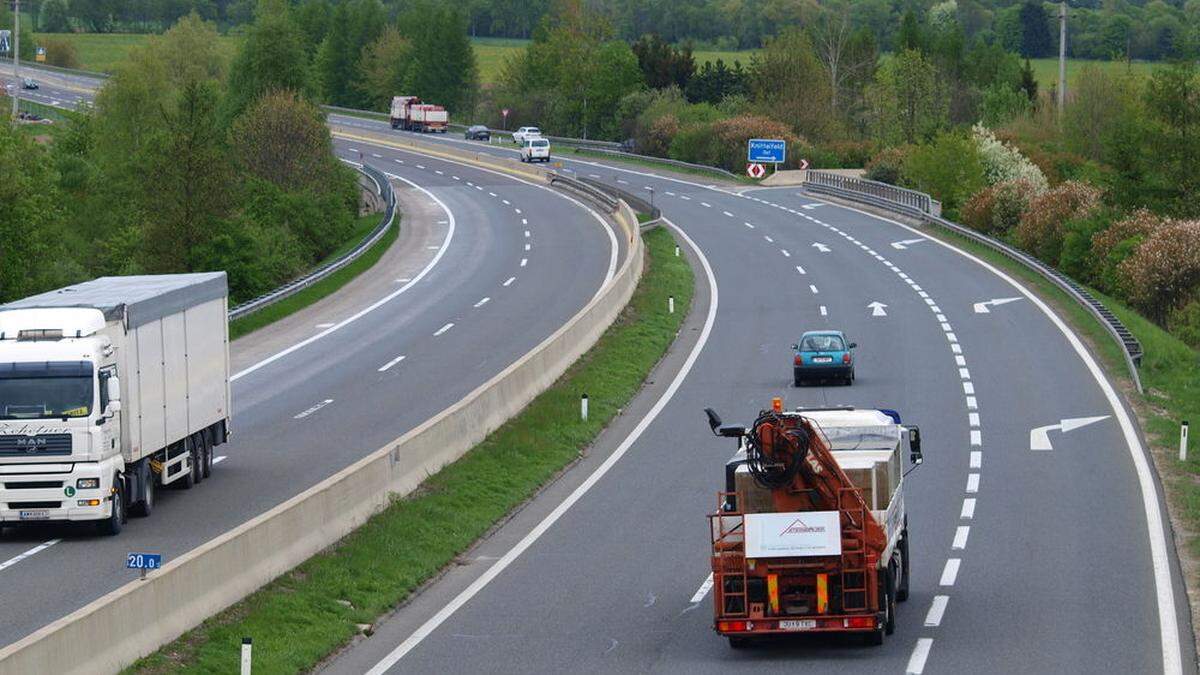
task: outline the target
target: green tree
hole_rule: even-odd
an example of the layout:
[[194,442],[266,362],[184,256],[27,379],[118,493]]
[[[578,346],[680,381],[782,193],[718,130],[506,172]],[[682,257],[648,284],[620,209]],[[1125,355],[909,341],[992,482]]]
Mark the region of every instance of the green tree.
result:
[[39,15],[39,29],[44,32],[57,33],[68,32],[71,28],[67,0],[43,0]]
[[669,44],[655,33],[643,36],[631,46],[636,56],[646,84],[651,88],[660,89],[673,85],[685,90],[696,68],[690,45],[677,48]]
[[411,43],[401,36],[395,25],[388,25],[377,39],[365,48],[361,57],[359,86],[370,108],[377,110],[386,110],[392,97],[407,89],[410,70],[413,66],[413,52]]
[[931,195],[942,202],[944,213],[953,218],[969,197],[985,186],[982,161],[976,144],[968,135],[955,132],[946,132],[938,135],[933,142],[915,148],[905,161],[904,176],[912,186]]
[[1167,175],[1163,185],[1169,186],[1169,193],[1162,198],[1171,203],[1173,211],[1182,216],[1193,216],[1200,212],[1200,204],[1196,203],[1200,195],[1200,136],[1200,84],[1195,65],[1188,63],[1181,63],[1174,66],[1156,69],[1147,83],[1145,93],[1147,108],[1156,124],[1152,127],[1155,132],[1152,142],[1158,165]]
[[1046,56],[1052,53],[1055,45],[1055,41],[1051,34],[1049,24],[1050,19],[1040,0],[1027,0],[1020,8],[1018,16],[1021,30],[1020,52],[1022,56],[1036,58]]
[[0,302],[10,301],[43,289],[47,285],[50,268],[56,265],[63,253],[57,246],[57,233],[61,232],[62,198],[56,186],[56,177],[45,152],[11,125],[0,123],[0,204],[5,205],[0,210]]
[[906,50],[890,60],[880,69],[877,83],[873,88],[872,94],[874,122],[878,136],[895,142],[914,143],[929,139],[946,126],[948,119],[948,102],[934,66],[926,57],[916,50]]
[[765,49],[753,61],[751,72],[751,86],[754,100],[763,114],[786,123],[799,134],[811,140],[825,139],[833,135],[837,123],[829,114],[833,94],[829,80],[807,34],[798,29],[790,29],[769,41]]
[[233,119],[264,93],[277,90],[307,91],[308,83],[307,57],[300,31],[290,16],[289,7],[284,0],[260,0],[254,24],[250,28],[239,49],[230,72],[228,94],[224,106],[226,119]]
[[413,59],[406,80],[407,91],[429,102],[444,106],[453,114],[463,114],[473,110],[478,86],[478,70],[474,51],[467,33],[466,16],[457,7],[422,3],[413,6],[399,21],[400,33],[411,42]]
[[926,41],[924,31],[914,11],[910,8],[905,13],[895,39],[896,50],[910,50],[923,51],[926,47]]

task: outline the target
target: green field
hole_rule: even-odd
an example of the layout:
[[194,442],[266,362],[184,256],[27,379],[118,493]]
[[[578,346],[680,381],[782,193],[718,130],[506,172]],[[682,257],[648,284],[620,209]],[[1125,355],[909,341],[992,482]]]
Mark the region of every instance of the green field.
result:
[[[1122,61],[1094,61],[1075,59],[1067,59],[1067,82],[1069,91],[1073,83],[1087,65],[1094,64],[1108,72],[1132,72],[1138,74],[1149,74],[1158,63],[1138,61],[1129,63]],[[1031,64],[1041,91],[1049,91],[1051,86],[1056,86],[1058,78],[1058,58],[1045,58],[1043,59],[1031,59]]]
[[[54,38],[65,39],[74,45],[77,51],[81,69],[100,72],[111,72],[114,66],[125,59],[132,49],[145,43],[152,36],[145,34],[103,34],[81,33],[65,33],[61,34],[38,34],[36,38]],[[221,47],[231,58],[237,45],[238,38],[222,36],[219,39]]]

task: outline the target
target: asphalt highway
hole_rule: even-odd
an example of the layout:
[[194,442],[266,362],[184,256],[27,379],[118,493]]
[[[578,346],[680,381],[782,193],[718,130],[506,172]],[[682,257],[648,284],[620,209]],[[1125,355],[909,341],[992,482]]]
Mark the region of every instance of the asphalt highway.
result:
[[[128,551],[162,552],[166,561],[263,512],[386,444],[461,398],[531,349],[579,311],[611,276],[621,251],[609,223],[571,197],[492,172],[403,153],[366,151],[365,161],[395,176],[407,213],[400,227],[421,229],[391,269],[374,268],[368,276],[388,275],[378,293],[343,303],[326,303],[286,337],[273,332],[267,337],[280,351],[264,350],[255,334],[233,344],[233,441],[216,449],[221,459],[212,477],[189,492],[165,491],[149,519],[131,519],[120,537],[100,538],[81,528],[6,529],[0,539],[0,606],[22,610],[0,612],[0,642],[7,644],[133,579],[122,563]],[[337,144],[339,154],[357,161],[359,149]]]
[[[699,274],[716,307],[676,380],[656,402],[628,413],[643,416],[627,436],[593,450],[615,461],[582,466],[526,510],[554,520],[516,519],[480,545],[472,565],[443,579],[327,667],[331,672],[792,672],[798,669],[897,673],[1196,672],[1189,612],[1157,485],[1130,415],[1084,345],[1040,301],[1003,275],[910,227],[799,194],[795,187],[755,190],[625,165],[557,158],[572,171],[654,199],[712,272]],[[731,421],[748,421],[777,394],[791,406],[842,404],[894,408],[923,431],[926,463],[905,479],[913,560],[912,596],[898,608],[897,629],[881,648],[869,648],[851,640],[792,639],[735,651],[711,631],[707,522],[732,445],[709,434],[701,410],[710,405]],[[791,387],[789,347],[804,329],[840,328],[859,344],[855,385]],[[334,126],[391,135],[386,123],[332,114]],[[451,137],[425,138],[514,158],[512,146],[488,146]],[[51,578],[27,562],[21,586]],[[378,148],[368,161],[405,159]]]

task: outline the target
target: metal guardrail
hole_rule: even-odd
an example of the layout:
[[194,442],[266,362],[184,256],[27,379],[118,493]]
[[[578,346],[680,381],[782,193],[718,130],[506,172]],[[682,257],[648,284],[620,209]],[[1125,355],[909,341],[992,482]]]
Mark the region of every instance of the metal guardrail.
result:
[[584,181],[564,175],[555,171],[548,171],[549,181],[552,185],[560,186],[571,190],[591,199],[604,207],[611,213],[616,211],[619,206],[619,199],[612,194],[612,190],[606,187],[602,189]]
[[740,176],[721,168],[712,166],[681,161],[673,159],[599,148],[583,148],[589,151],[625,158],[631,158],[673,166],[713,172],[735,180],[741,180]]
[[583,177],[577,177],[576,180],[608,193],[624,201],[637,212],[649,214],[652,220],[657,220],[662,217],[661,210],[651,202],[640,196],[630,191],[608,185],[594,179]]
[[811,186],[816,191],[823,189],[854,192],[878,202],[886,208],[902,207],[907,213],[925,216],[938,216],[940,211],[933,208],[935,202],[928,194],[877,181],[862,179],[824,171],[811,170],[806,174],[805,187]]
[[[1129,373],[1139,393],[1143,392],[1138,369],[1144,352],[1140,342],[1109,309],[1085,288],[1063,273],[1028,254],[989,236],[920,209],[920,200],[913,201],[907,194],[915,191],[894,188],[898,192],[890,193],[862,184],[875,182],[838,175],[838,182],[826,178],[835,175],[822,172],[809,172],[809,178],[818,173],[818,182],[805,184],[805,188],[819,194],[826,194],[849,200],[871,204],[884,209],[901,212],[965,237],[1005,256],[1033,271],[1063,291],[1091,314],[1120,346]],[[905,201],[890,201],[885,194],[901,195]],[[930,196],[916,192],[931,203]]]
[[364,165],[356,168],[372,180],[376,186],[376,194],[385,200],[386,207],[378,225],[352,250],[303,276],[273,290],[236,306],[229,311],[229,320],[235,320],[241,318],[292,295],[331,275],[357,259],[374,245],[386,232],[393,223],[396,210],[396,199],[391,184],[381,172],[372,167]]

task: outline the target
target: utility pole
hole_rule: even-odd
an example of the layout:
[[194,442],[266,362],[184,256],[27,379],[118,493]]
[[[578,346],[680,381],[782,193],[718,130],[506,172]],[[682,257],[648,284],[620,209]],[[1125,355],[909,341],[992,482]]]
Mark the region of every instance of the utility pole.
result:
[[1061,122],[1062,117],[1065,106],[1066,94],[1066,45],[1067,23],[1067,2],[1064,0],[1060,4],[1059,8],[1060,30],[1059,59],[1059,76],[1057,96],[1057,112],[1058,118]]
[[16,121],[18,113],[18,103],[21,90],[21,83],[19,67],[19,50],[20,46],[19,42],[20,30],[19,24],[20,16],[20,0],[14,0],[14,16],[13,47],[14,85],[13,89],[11,118]]

